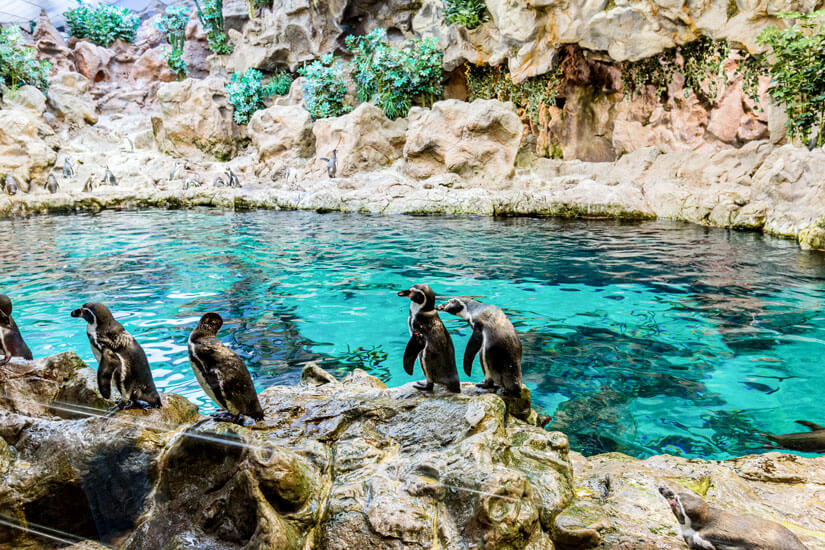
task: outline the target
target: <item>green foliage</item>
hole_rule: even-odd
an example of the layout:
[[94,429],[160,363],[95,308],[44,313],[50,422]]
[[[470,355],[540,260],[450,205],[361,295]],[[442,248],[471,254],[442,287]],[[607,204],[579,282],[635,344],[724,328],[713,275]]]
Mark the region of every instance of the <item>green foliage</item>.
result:
[[289,91],[292,80],[292,76],[284,71],[279,71],[276,75],[268,84],[264,85],[262,81],[262,73],[255,69],[249,69],[244,73],[233,73],[232,82],[225,85],[229,95],[229,101],[234,107],[234,113],[233,117],[236,123],[244,125],[248,123],[254,113],[263,107],[265,97],[272,95],[282,95]]
[[188,7],[182,6],[168,6],[166,10],[166,15],[158,19],[155,23],[156,28],[164,35],[164,37],[171,47],[170,51],[165,52],[167,63],[170,69],[181,79],[185,78],[187,70],[187,64],[183,61],[182,57],[185,39],[185,28],[190,16]]
[[344,75],[343,63],[336,57],[331,54],[326,54],[321,59],[299,69],[298,73],[306,78],[304,86],[304,102],[313,119],[333,117],[342,115],[351,111],[353,106],[345,103],[345,98],[347,90],[346,81]]
[[495,99],[512,102],[515,106],[523,122],[532,126],[539,124],[539,114],[541,105],[554,105],[561,83],[561,73],[559,69],[546,74],[530,78],[518,84],[513,84],[510,72],[500,66],[491,67],[485,66],[468,66],[466,72],[466,78],[469,91],[469,100],[482,99]]
[[448,24],[458,24],[472,30],[490,18],[486,9],[486,4],[485,0],[444,0],[445,12],[445,19]]
[[15,90],[24,84],[32,85],[44,91],[49,87],[48,76],[52,65],[47,61],[36,61],[35,56],[35,50],[25,45],[21,31],[16,25],[8,28],[0,28],[0,81],[10,90]]
[[720,87],[726,80],[724,62],[730,51],[726,41],[718,41],[702,36],[696,40],[682,46],[668,49],[659,55],[633,62],[622,63],[622,78],[626,88],[626,98],[630,98],[648,85],[655,86],[660,97],[664,99],[667,95],[667,89],[677,72],[684,76],[685,98],[692,90],[701,101],[710,102],[716,97]]
[[767,93],[777,102],[784,105],[788,118],[787,129],[790,136],[805,138],[816,132],[816,145],[820,146],[825,145],[825,65],[825,10],[806,14],[794,13],[784,13],[782,17],[795,20],[792,26],[781,30],[773,26],[765,29],[758,38],[758,42],[770,48],[769,55],[761,57],[771,77],[771,85]]
[[442,93],[441,81],[443,56],[436,39],[432,38],[412,41],[400,48],[391,47],[384,29],[377,29],[365,36],[355,36],[351,35],[346,38],[346,45],[354,55],[352,62],[354,79],[356,79],[358,100],[374,102],[388,117],[393,119],[406,116],[415,101],[430,106]]
[[225,30],[224,20],[222,11],[223,5],[222,0],[204,0],[204,8],[202,9],[198,0],[194,0],[197,10],[197,14],[203,28],[207,35],[208,48],[215,53],[220,55],[232,53],[233,49],[232,45],[228,40]]
[[728,19],[732,18],[738,14],[739,10],[737,0],[728,0],[728,5],[726,10]]
[[134,42],[140,21],[137,15],[127,8],[119,8],[111,5],[101,4],[93,8],[83,4],[81,0],[78,0],[78,7],[63,13],[71,35],[80,38],[87,38],[99,46],[108,47],[114,40],[119,39],[129,42]]

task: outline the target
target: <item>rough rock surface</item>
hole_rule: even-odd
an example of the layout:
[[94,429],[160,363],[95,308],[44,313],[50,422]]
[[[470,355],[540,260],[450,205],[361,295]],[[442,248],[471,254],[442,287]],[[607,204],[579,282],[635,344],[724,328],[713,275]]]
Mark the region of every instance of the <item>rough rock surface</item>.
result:
[[252,142],[258,152],[258,160],[265,161],[272,159],[282,160],[289,157],[300,157],[305,158],[313,156],[315,152],[315,137],[313,133],[312,117],[301,105],[280,106],[276,105],[256,112],[250,120],[247,129]]
[[436,102],[431,109],[413,108],[409,115],[409,125],[404,153],[406,173],[415,178],[423,179],[448,172],[470,179],[485,179],[494,185],[512,174],[522,134],[522,125],[511,104],[506,104],[496,100],[477,100],[471,103],[454,100]]
[[313,131],[319,156],[329,158],[333,150],[337,150],[337,176],[349,176],[357,173],[386,167],[402,156],[408,122],[404,119],[391,120],[377,107],[368,103],[360,104],[353,112],[339,117],[315,121]]
[[203,80],[189,79],[179,82],[164,83],[158,89],[157,98],[161,111],[161,116],[152,118],[153,132],[159,149],[166,153],[179,156],[202,152],[222,160],[228,160],[237,152],[240,130],[233,120],[233,108],[228,102],[228,96],[224,86],[224,81],[216,77],[210,77]]
[[89,80],[79,73],[71,72],[60,72],[51,79],[48,91],[48,102],[51,109],[58,117],[70,124],[76,125],[87,124],[95,124],[98,118],[94,101],[89,92],[90,86]]
[[17,104],[19,108],[0,108],[0,173],[13,172],[17,178],[27,183],[33,180],[45,181],[48,173],[56,160],[56,150],[60,147],[54,131],[45,121],[42,115],[46,105],[45,96],[38,90],[30,86],[24,86],[16,91],[15,97],[11,100]]

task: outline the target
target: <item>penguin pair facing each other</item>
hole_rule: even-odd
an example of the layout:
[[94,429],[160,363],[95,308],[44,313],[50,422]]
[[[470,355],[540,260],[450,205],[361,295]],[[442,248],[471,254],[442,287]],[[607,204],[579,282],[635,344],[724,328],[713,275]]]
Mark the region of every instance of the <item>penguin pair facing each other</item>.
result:
[[0,363],[0,367],[9,363],[13,357],[20,357],[27,360],[32,360],[33,358],[31,351],[24,341],[21,333],[12,316],[12,310],[13,308],[11,300],[7,295],[0,294],[0,352],[4,356]]
[[435,306],[435,295],[428,285],[415,284],[410,289],[398,292],[399,296],[409,297],[411,301],[408,322],[411,337],[404,352],[404,368],[409,375],[413,373],[415,360],[418,359],[427,382],[413,386],[420,390],[431,391],[435,383],[443,384],[454,393],[460,392],[460,384],[456,367],[453,343],[437,312],[442,311],[457,315],[468,322],[474,330],[464,354],[464,369],[467,376],[471,375],[474,358],[479,353],[486,382],[477,385],[489,391],[495,391],[501,386],[507,396],[518,396],[521,392],[521,366],[522,346],[515,329],[501,309],[495,306],[455,298],[443,305]]

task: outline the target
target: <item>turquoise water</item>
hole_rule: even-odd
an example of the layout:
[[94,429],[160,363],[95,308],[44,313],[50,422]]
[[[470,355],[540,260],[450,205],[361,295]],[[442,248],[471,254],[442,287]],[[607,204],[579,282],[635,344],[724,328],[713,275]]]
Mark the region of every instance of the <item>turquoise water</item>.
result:
[[[825,421],[820,395],[825,383],[825,255],[800,250],[793,242],[675,223],[433,217],[379,217],[301,212],[148,211],[0,220],[7,245],[0,253],[0,291],[13,296],[17,321],[36,357],[73,349],[96,367],[82,323],[68,314],[85,301],[103,301],[146,349],[159,390],[180,393],[208,412],[214,407],[198,386],[187,360],[186,338],[202,312],[219,311],[227,322],[220,336],[247,361],[258,388],[297,382],[302,364],[313,359],[338,376],[362,366],[394,386],[415,379],[404,374],[401,362],[407,338],[408,301],[395,295],[415,282],[428,282],[439,295],[476,295],[505,309],[520,332],[524,346],[524,380],[533,392],[534,402],[555,416],[551,427],[567,431],[573,448],[588,454],[615,450],[641,457],[664,452],[719,459],[762,450],[758,432],[795,432],[794,419]],[[458,320],[444,315],[460,357],[471,332]],[[477,363],[472,380],[481,379]]]

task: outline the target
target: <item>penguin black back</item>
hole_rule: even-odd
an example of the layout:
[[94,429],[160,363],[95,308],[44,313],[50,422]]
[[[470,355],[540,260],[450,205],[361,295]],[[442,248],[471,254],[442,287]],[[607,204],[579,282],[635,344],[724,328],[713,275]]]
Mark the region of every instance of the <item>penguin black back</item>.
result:
[[0,294],[0,351],[3,355],[3,359],[0,362],[0,366],[5,365],[10,361],[12,357],[20,357],[27,360],[33,360],[32,353],[26,344],[12,316],[12,310],[13,308],[11,300],[7,295]]
[[82,318],[88,323],[87,334],[94,353],[99,363],[97,379],[99,391],[104,398],[110,398],[112,384],[119,392],[123,400],[116,405],[117,409],[136,408],[155,408],[161,406],[161,400],[154,383],[145,352],[135,339],[114,317],[106,306],[100,303],[90,302],[71,312],[71,317]]
[[399,296],[409,297],[410,301],[410,312],[408,320],[410,339],[405,349],[403,362],[405,370],[409,375],[413,374],[415,360],[418,359],[427,383],[414,385],[418,390],[432,391],[434,383],[444,384],[451,392],[460,393],[460,383],[456,366],[454,345],[435,308],[435,295],[428,285],[416,284],[409,289],[398,292]]
[[240,424],[244,416],[257,420],[263,419],[264,415],[249,372],[242,359],[216,337],[223,324],[221,316],[213,311],[203,315],[189,337],[188,346],[190,362],[197,379],[208,396],[231,415],[231,420]]

